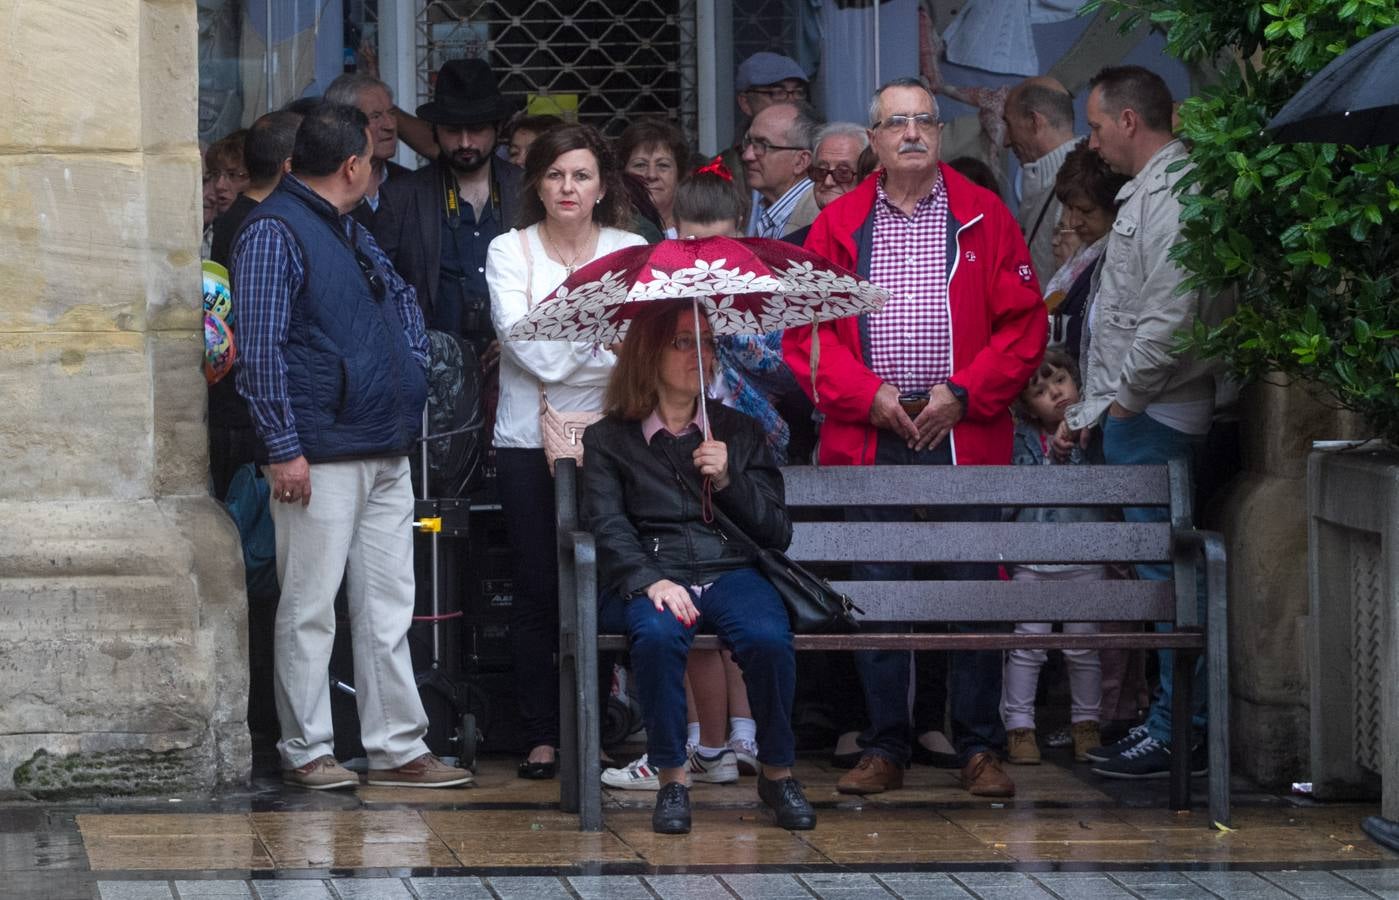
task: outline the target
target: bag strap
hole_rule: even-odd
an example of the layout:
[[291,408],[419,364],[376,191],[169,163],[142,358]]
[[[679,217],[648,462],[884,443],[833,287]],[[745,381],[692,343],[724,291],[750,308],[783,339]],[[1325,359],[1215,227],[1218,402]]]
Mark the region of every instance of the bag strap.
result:
[[[532,288],[533,270],[533,259],[525,229],[518,229],[516,232],[526,264],[525,290],[527,302],[527,310],[531,310],[534,305]],[[537,381],[540,403],[540,411],[541,415],[548,409],[547,395],[544,389],[542,381]]]
[[[736,537],[746,544],[756,552],[760,553],[765,549],[727,516],[719,507],[717,503],[710,504],[713,516],[720,528],[731,537]],[[682,486],[704,507],[704,498],[684,476],[667,449],[663,449],[662,454],[670,465]]]

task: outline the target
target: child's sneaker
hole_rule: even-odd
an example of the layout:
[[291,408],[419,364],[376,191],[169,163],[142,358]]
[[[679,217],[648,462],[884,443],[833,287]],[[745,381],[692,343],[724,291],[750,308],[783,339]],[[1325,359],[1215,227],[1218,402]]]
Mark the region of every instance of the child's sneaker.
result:
[[1093,761],[1088,753],[1101,747],[1099,723],[1092,719],[1073,723],[1071,729],[1074,752],[1074,760],[1081,763]]
[[736,755],[732,750],[726,749],[711,758],[697,749],[688,759],[688,773],[692,781],[718,784],[738,782],[739,772]]
[[627,790],[659,790],[658,771],[649,765],[647,755],[643,755],[625,767],[604,769],[601,776],[602,783],[609,787]]
[[1086,754],[1088,761],[1103,762],[1117,758],[1127,751],[1137,746],[1149,738],[1145,725],[1138,725],[1131,728],[1126,735],[1114,743],[1094,750],[1088,750]]
[[1038,765],[1041,761],[1041,754],[1036,739],[1035,729],[1029,728],[1012,729],[1007,732],[1007,756],[1010,763],[1018,765]]
[[757,752],[757,746],[753,741],[742,739],[731,739],[728,743],[728,749],[735,753],[739,774],[747,776],[757,775],[759,770],[759,764],[756,756]]

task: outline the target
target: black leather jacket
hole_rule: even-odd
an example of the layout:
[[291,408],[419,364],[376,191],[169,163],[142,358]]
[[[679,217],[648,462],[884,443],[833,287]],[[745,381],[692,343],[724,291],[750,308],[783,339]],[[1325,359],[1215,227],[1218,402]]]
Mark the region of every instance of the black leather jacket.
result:
[[[702,438],[696,431],[677,438],[660,430],[648,446],[642,434],[641,423],[609,416],[588,428],[584,434],[582,521],[596,538],[601,587],[628,596],[640,593],[657,580],[668,579],[682,585],[707,584],[723,573],[753,564],[753,554],[747,542],[726,536],[716,524],[704,524],[697,495],[703,484],[691,458]],[[730,483],[723,491],[713,491],[713,502],[754,540],[765,548],[786,549],[793,530],[785,505],[783,481],[758,422],[712,401],[708,406],[713,437],[727,445]],[[678,470],[697,493],[685,489],[677,480]]]

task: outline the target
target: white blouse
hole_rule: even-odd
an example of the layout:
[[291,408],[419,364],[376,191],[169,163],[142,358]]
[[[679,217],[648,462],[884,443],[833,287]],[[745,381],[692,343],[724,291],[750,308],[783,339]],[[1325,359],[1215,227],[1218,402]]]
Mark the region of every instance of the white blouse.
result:
[[[549,298],[567,276],[567,269],[547,256],[535,225],[522,231],[529,244],[533,274],[530,297],[525,293],[526,261],[517,230],[512,230],[493,239],[489,247],[485,274],[491,300],[491,315],[495,333],[501,338],[500,391],[494,435],[494,446],[512,448],[540,448],[542,444],[539,425],[540,400],[539,389],[541,382],[553,408],[571,411],[600,411],[615,355],[609,350],[592,343],[556,341],[505,341],[509,329],[528,312],[531,299],[535,305]],[[643,238],[631,232],[607,227],[601,227],[594,259],[622,248],[645,243]]]

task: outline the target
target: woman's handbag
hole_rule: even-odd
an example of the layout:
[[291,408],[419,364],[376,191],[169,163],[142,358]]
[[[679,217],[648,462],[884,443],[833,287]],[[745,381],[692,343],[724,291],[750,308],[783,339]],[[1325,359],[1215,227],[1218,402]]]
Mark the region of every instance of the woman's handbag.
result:
[[[552,475],[557,460],[563,458],[574,459],[580,467],[583,462],[583,433],[587,427],[603,418],[603,413],[594,411],[565,411],[556,409],[549,403],[545,388],[539,383],[541,443]],[[532,256],[525,231],[521,229],[517,233],[526,262],[526,279],[525,284],[527,307],[532,309],[534,303],[532,293]]]
[[[757,568],[770,582],[787,608],[791,630],[795,634],[847,633],[859,630],[853,614],[862,610],[846,595],[839,592],[825,579],[812,573],[781,551],[762,547],[714,505],[713,516],[724,533],[747,544],[755,551]],[[681,484],[703,503],[699,494],[667,454],[669,461]]]

